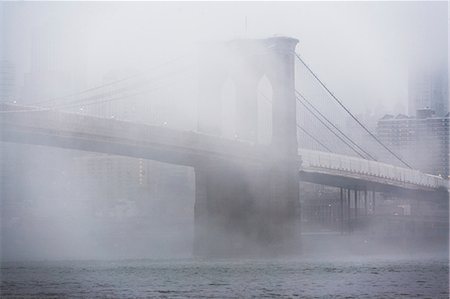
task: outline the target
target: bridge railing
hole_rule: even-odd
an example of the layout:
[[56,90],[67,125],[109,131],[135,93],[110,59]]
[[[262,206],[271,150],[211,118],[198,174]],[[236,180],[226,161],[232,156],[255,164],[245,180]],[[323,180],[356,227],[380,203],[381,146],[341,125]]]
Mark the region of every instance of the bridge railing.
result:
[[302,157],[303,167],[308,168],[320,168],[345,172],[352,174],[358,174],[376,177],[381,179],[385,179],[403,183],[411,184],[433,188],[448,188],[448,182],[441,177],[423,173],[417,170],[403,168],[380,162],[351,157],[342,155],[303,149],[299,149],[299,153]]
[[[299,153],[302,157],[304,167],[334,170],[351,174],[357,174],[375,177],[382,179],[423,186],[434,188],[444,188],[448,189],[448,182],[440,177],[422,173],[421,171],[403,168],[379,162],[362,159],[359,158],[324,152],[300,149]],[[126,126],[127,122],[114,120],[106,118],[104,119],[96,117],[89,117],[81,114],[73,113],[65,113],[49,110],[42,110],[44,111],[31,112],[34,117],[30,117],[28,112],[23,113],[3,114],[1,118],[16,120],[23,119],[27,124],[39,127],[58,128],[59,131],[69,130],[76,126],[81,133],[86,133],[102,135],[106,135],[110,134],[127,136],[131,133]],[[19,107],[12,105],[3,106],[1,110],[34,109],[30,107]],[[138,133],[150,133],[147,129],[143,128]],[[164,138],[170,143],[170,138]],[[156,133],[152,130],[152,137]],[[159,132],[164,135],[168,132]]]

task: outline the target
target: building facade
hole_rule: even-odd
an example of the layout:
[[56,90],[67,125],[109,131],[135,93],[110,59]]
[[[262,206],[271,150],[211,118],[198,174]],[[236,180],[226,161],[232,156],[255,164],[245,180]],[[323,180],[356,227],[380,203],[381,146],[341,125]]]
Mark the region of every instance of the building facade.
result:
[[86,193],[80,196],[91,200],[96,203],[94,209],[97,216],[119,218],[148,216],[153,215],[153,217],[167,216],[172,214],[181,215],[188,210],[192,210],[185,214],[193,216],[193,204],[185,197],[194,198],[194,174],[192,168],[172,165],[149,160],[109,155],[102,155],[92,154],[75,158],[77,166],[76,172],[80,180],[81,189]]
[[0,63],[0,102],[13,102],[15,99],[15,90],[16,86],[15,77],[15,70],[14,66],[11,62],[3,59]]
[[418,109],[422,109],[429,108],[435,111],[436,116],[443,117],[448,113],[448,104],[449,100],[448,89],[448,71],[446,65],[442,68],[425,67],[409,74],[409,79],[408,88],[409,98],[408,111],[409,115],[414,115]]
[[[378,121],[377,133],[381,141],[383,142],[410,164],[414,168],[418,169],[426,173],[437,175],[447,178],[449,175],[449,113],[442,117],[435,116],[434,111],[430,109],[418,109],[415,117],[410,117],[400,114],[396,116],[390,115],[386,115]],[[388,161],[394,164],[398,164],[395,158],[387,153],[383,160]]]

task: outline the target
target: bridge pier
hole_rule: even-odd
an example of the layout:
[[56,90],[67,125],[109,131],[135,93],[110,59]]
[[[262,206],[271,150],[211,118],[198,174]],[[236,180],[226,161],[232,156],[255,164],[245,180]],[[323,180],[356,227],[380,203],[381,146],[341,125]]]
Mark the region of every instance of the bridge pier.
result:
[[347,189],[347,229],[348,233],[350,233],[352,228],[351,223],[351,189]]
[[[201,161],[195,166],[196,178],[195,235],[194,254],[202,256],[235,256],[285,253],[287,248],[295,250],[294,246],[285,246],[286,242],[295,240],[296,228],[299,221],[299,206],[298,155],[295,86],[295,48],[298,40],[286,37],[275,37],[261,40],[237,40],[209,46],[203,56],[207,57],[200,66],[201,77],[198,116],[198,128],[200,132],[212,135],[220,135],[220,89],[228,77],[236,86],[236,135],[239,140],[255,145],[255,151],[264,150],[264,157],[257,162],[230,160]],[[262,146],[257,144],[257,123],[258,119],[257,94],[258,83],[265,75],[268,79],[272,88],[272,133],[270,145]]]
[[341,186],[340,191],[340,222],[341,234],[345,233],[344,232],[344,201],[343,194],[344,190]]
[[367,189],[365,189],[364,192],[364,215],[367,216],[368,214],[367,196]]
[[374,189],[372,192],[372,213],[374,216],[375,212],[375,208],[376,198],[376,193]]
[[253,164],[244,164],[236,162],[215,162],[195,168],[196,182],[195,223],[194,256],[223,257],[269,255],[288,254],[294,252],[299,221],[299,185],[294,168],[287,169],[281,165]]
[[196,184],[196,197],[194,213],[195,225],[194,256],[215,256],[219,257],[234,256],[251,246],[258,237],[259,233],[257,224],[258,220],[258,207],[255,199],[263,197],[257,186],[265,180],[263,176],[252,177],[251,166],[243,167],[222,163],[215,163],[195,168]]

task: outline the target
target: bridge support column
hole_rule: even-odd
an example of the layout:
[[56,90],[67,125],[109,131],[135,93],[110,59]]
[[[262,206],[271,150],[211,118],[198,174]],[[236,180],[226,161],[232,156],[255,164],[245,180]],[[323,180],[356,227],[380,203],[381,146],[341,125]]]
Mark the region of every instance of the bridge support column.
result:
[[231,255],[242,246],[243,238],[251,220],[244,215],[254,215],[254,203],[249,195],[251,187],[247,181],[243,172],[236,171],[225,165],[216,164],[195,168],[196,182],[196,197],[194,213],[195,215],[195,226],[194,255],[199,256],[222,256]]
[[214,162],[196,169],[195,235],[194,244],[194,256],[221,257],[271,255],[294,253],[298,231],[299,217],[299,187],[295,169],[287,168],[282,165],[243,164],[238,162]]
[[266,156],[258,162],[230,160],[201,161],[196,167],[195,241],[194,250],[195,255],[212,256],[255,255],[255,251],[274,253],[284,252],[286,248],[294,249],[294,246],[284,246],[288,240],[294,240],[300,215],[299,207],[298,156],[295,86],[295,48],[298,40],[286,37],[276,37],[262,40],[237,40],[215,46],[211,45],[204,50],[205,62],[201,68],[198,126],[200,132],[215,135],[220,135],[220,100],[218,96],[223,82],[229,77],[236,83],[236,133],[241,140],[253,142],[257,141],[257,121],[258,117],[257,96],[257,84],[264,75],[269,79],[272,87],[272,138],[270,146],[264,148]]
[[351,231],[351,189],[347,189],[347,229],[350,234]]
[[364,192],[364,215],[367,216],[368,214],[367,196],[367,189],[365,189]]
[[342,187],[340,189],[340,224],[341,234],[345,233],[344,232],[344,206],[343,195],[343,191],[344,191]]
[[376,197],[376,193],[374,189],[372,192],[372,214],[375,214]]

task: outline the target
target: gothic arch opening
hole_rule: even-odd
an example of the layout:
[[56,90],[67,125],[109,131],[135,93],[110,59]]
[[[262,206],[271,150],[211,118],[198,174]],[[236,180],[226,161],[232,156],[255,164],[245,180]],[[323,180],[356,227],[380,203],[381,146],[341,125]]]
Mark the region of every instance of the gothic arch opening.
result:
[[272,86],[268,78],[264,75],[260,80],[257,86],[257,98],[258,120],[258,125],[257,130],[258,134],[257,139],[259,144],[270,144],[272,137],[272,109],[273,93]]
[[221,126],[222,136],[226,138],[234,139],[236,136],[236,87],[234,82],[228,77],[224,82],[221,89],[220,93],[221,99],[221,109],[222,113],[221,118]]

